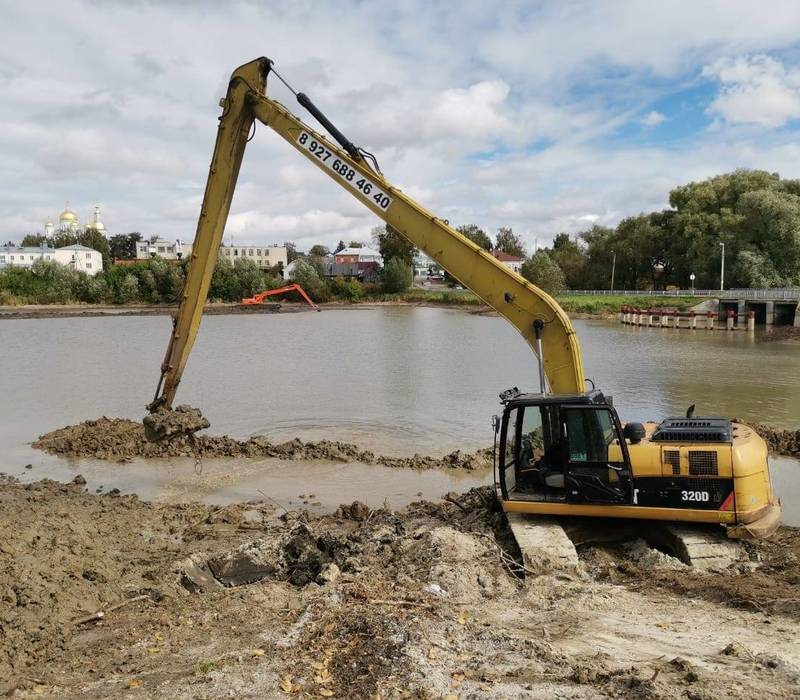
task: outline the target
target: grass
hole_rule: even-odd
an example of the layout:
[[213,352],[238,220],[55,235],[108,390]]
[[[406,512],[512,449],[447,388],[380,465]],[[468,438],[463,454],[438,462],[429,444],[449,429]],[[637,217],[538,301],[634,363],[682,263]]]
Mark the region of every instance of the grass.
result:
[[577,295],[571,295],[567,292],[556,297],[559,303],[566,312],[573,313],[609,314],[618,312],[621,306],[626,305],[642,308],[664,307],[673,308],[683,311],[689,309],[704,300],[696,297],[629,296],[614,294],[599,296]]
[[[566,313],[611,314],[618,312],[623,304],[645,308],[654,307],[665,307],[687,310],[703,300],[692,297],[662,297],[632,296],[621,294],[613,294],[592,296],[584,295],[571,295],[566,292],[555,297]],[[396,301],[412,303],[424,303],[450,305],[481,306],[485,304],[475,295],[469,291],[413,289],[403,293],[393,294],[378,294],[366,295],[361,301],[368,302],[387,302]]]

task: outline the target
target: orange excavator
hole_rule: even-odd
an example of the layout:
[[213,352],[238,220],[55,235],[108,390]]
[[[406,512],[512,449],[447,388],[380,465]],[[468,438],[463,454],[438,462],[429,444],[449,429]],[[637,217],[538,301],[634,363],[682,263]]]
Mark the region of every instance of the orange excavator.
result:
[[320,308],[312,300],[305,291],[299,284],[294,283],[282,287],[261,292],[251,297],[242,299],[241,303],[245,305],[255,305],[262,304],[269,297],[284,294],[293,291],[297,291],[310,306],[320,312]]

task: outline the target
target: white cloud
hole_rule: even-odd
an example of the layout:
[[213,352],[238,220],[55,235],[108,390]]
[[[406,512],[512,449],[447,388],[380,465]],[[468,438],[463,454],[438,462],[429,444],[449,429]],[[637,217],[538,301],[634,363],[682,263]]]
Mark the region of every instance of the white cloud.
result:
[[[388,177],[433,212],[456,223],[474,222],[492,230],[507,224],[528,235],[545,237],[597,223],[612,224],[622,216],[664,206],[670,186],[740,166],[761,167],[800,177],[797,139],[788,131],[768,143],[734,128],[746,108],[730,104],[742,85],[756,90],[757,120],[791,119],[791,100],[778,91],[765,92],[771,79],[791,93],[796,68],[785,58],[779,69],[747,59],[743,69],[726,57],[781,52],[796,45],[800,2],[775,0],[767,13],[751,2],[678,0],[659,4],[628,0],[610,3],[545,1],[535,6],[523,1],[488,5],[480,0],[463,0],[457,9],[420,0],[388,6],[347,0],[310,3],[235,1],[228,3],[52,1],[26,4],[0,0],[5,31],[0,53],[0,183],[0,238],[18,238],[58,213],[67,199],[82,214],[99,201],[111,232],[138,231],[188,239],[194,234],[216,130],[218,107],[232,69],[252,57],[268,54],[294,86],[308,93],[350,139],[375,153]],[[367,237],[380,220],[292,150],[268,128],[260,125],[244,159],[228,228],[240,242],[267,243],[295,238],[301,246]],[[678,145],[630,147],[616,137],[620,128],[640,118],[645,107],[693,80],[704,65],[724,87],[715,106],[722,126],[715,132],[701,130]],[[278,80],[270,77],[269,93],[313,124]],[[670,125],[681,117],[670,109]]]
[[767,127],[779,127],[791,120],[800,118],[800,69],[794,68],[788,69],[780,62],[766,55],[758,55],[750,57],[723,58],[704,68],[702,75],[718,79],[722,85],[720,93],[710,106],[711,112],[734,124],[756,124]]
[[666,120],[665,115],[657,111],[651,111],[646,115],[640,119],[640,123],[645,126],[650,127],[657,126]]

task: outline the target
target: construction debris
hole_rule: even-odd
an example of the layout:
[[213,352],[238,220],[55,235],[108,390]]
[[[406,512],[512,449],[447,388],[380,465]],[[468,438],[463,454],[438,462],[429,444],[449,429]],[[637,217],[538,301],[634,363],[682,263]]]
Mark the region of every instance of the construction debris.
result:
[[329,515],[276,511],[268,501],[212,506],[197,504],[148,504],[132,496],[91,495],[80,485],[45,481],[24,485],[8,478],[0,483],[0,683],[0,693],[16,692],[20,697],[117,697],[135,692],[143,697],[184,697],[483,698],[652,698],[657,700],[792,697],[798,681],[800,618],[796,583],[800,574],[800,533],[783,527],[772,540],[752,545],[759,567],[702,573],[651,550],[644,541],[578,545],[584,577],[518,574],[507,563],[523,566],[489,487],[414,504],[399,513],[352,503]]

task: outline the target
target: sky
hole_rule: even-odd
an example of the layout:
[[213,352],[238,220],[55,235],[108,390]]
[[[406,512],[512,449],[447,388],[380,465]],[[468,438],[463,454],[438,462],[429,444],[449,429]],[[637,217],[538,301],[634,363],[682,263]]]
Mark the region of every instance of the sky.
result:
[[[350,140],[376,154],[386,177],[433,212],[455,224],[475,223],[490,232],[510,225],[531,250],[561,232],[575,233],[594,224],[614,225],[624,217],[667,207],[670,188],[744,166],[800,178],[800,2],[726,0],[506,2],[411,0],[399,3],[340,0],[333,2],[90,1],[26,2],[0,0],[0,96],[0,240],[18,240],[58,215],[68,201],[84,222],[98,203],[109,233],[139,233],[193,240],[220,113],[219,103],[234,67],[265,54],[292,86],[308,94]],[[299,249],[366,239],[380,220],[266,128],[261,126],[248,146],[224,238],[239,245],[297,242]],[[313,120],[273,76],[267,92],[313,125]]]

